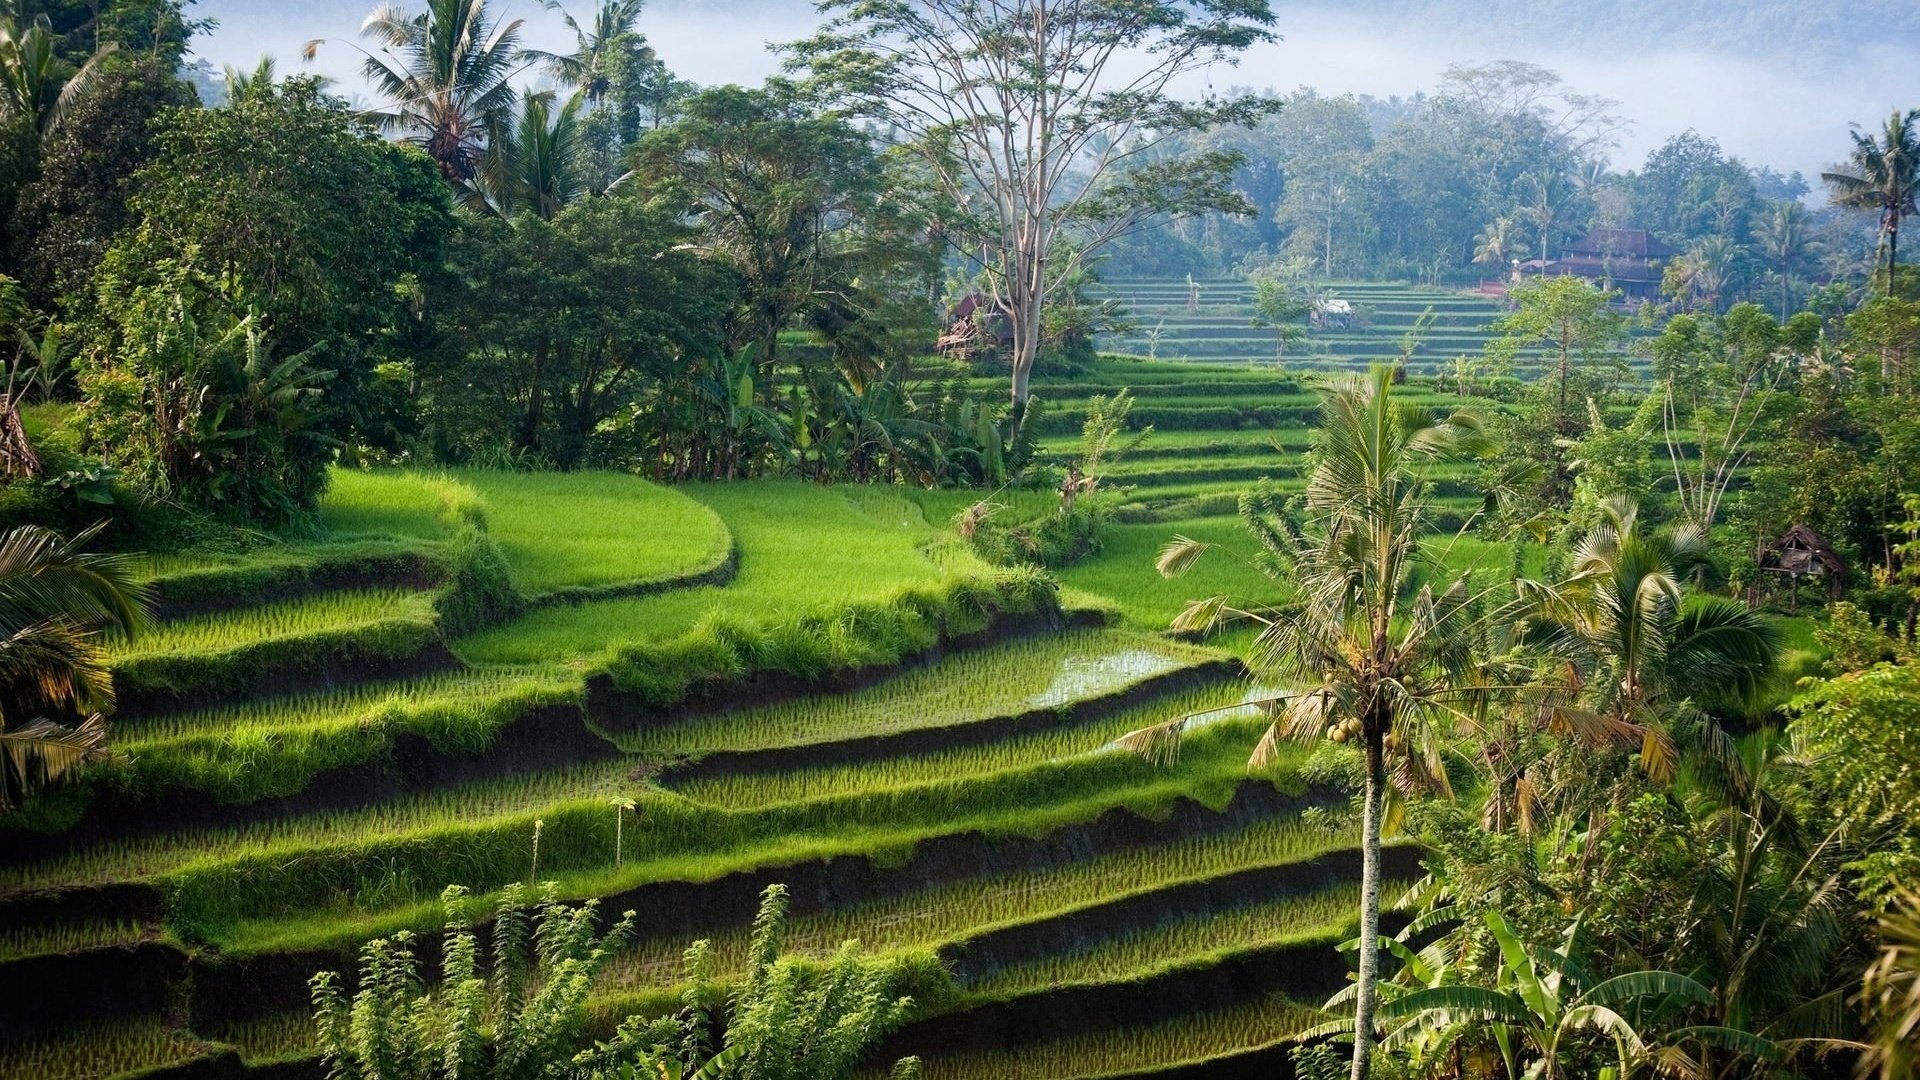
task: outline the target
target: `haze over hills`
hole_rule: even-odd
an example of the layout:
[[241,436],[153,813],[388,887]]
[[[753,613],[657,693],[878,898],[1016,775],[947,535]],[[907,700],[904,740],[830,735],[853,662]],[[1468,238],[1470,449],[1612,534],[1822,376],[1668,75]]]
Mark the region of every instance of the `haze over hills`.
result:
[[[1679,6],[1656,1],[1535,0],[1360,0],[1336,6],[1276,3],[1283,43],[1253,51],[1239,67],[1209,73],[1212,83],[1279,89],[1310,85],[1324,92],[1408,95],[1430,89],[1449,62],[1513,58],[1551,66],[1581,90],[1618,99],[1635,126],[1622,140],[1615,164],[1630,168],[1669,136],[1694,127],[1750,162],[1813,174],[1843,152],[1848,123],[1876,124],[1895,104],[1910,104],[1920,60],[1920,5],[1894,0],[1850,0],[1822,5],[1769,2]],[[757,82],[779,66],[765,44],[801,36],[818,21],[808,0],[653,0],[642,25],[675,73],[699,82]],[[315,64],[351,95],[359,90],[354,34],[373,0],[200,0],[192,10],[221,24],[198,48],[213,64],[249,64],[266,52],[292,70],[306,40],[330,37]],[[567,44],[564,29],[533,0],[508,0],[503,11],[528,20],[530,44],[557,49]],[[573,0],[582,13],[590,0]]]

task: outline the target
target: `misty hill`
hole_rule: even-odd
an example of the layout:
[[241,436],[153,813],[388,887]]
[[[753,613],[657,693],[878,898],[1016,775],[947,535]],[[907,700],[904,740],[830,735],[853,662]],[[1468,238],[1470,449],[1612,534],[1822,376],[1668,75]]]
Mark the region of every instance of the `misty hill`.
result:
[[1717,5],[1712,10],[1660,0],[1617,0],[1607,3],[1560,0],[1352,0],[1339,8],[1349,14],[1378,13],[1407,23],[1472,32],[1497,29],[1513,38],[1530,43],[1622,49],[1649,52],[1680,48],[1741,53],[1829,65],[1844,62],[1843,49],[1887,43],[1910,49],[1920,42],[1920,6],[1905,0],[1836,0],[1822,5],[1787,0]]

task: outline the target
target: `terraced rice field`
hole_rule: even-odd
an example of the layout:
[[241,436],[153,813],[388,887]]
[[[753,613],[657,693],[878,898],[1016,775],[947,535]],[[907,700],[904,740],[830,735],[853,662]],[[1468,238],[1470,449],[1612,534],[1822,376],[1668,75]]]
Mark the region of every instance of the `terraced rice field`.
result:
[[[1290,344],[1283,359],[1276,356],[1275,333],[1253,325],[1252,285],[1243,278],[1199,281],[1198,304],[1192,307],[1186,281],[1117,280],[1104,285],[1104,294],[1122,302],[1135,325],[1131,332],[1102,340],[1102,347],[1120,353],[1168,360],[1304,370],[1363,369],[1370,363],[1398,360],[1406,337],[1430,310],[1431,320],[1408,364],[1411,371],[1428,375],[1445,368],[1461,356],[1478,359],[1493,336],[1488,326],[1503,312],[1498,299],[1456,290],[1380,282],[1335,282],[1323,286],[1329,295],[1352,304],[1354,314],[1334,325],[1308,327],[1305,341]],[[1534,374],[1544,353],[1533,348],[1516,357],[1516,373],[1524,377]]]
[[[689,939],[710,937],[721,972],[739,968],[756,892],[770,881],[793,887],[792,947],[823,957],[848,938],[944,974],[903,1039],[935,1076],[1098,1076],[1251,1051],[1311,1026],[1343,963],[1331,947],[1349,932],[1357,867],[1334,748],[1290,750],[1258,776],[1244,762],[1264,720],[1231,654],[1164,634],[1188,599],[1272,589],[1249,565],[1221,556],[1178,583],[1152,573],[1152,556],[1176,533],[1238,546],[1233,503],[1254,482],[1296,486],[1312,398],[1295,379],[1269,370],[1109,360],[1069,380],[1036,380],[1051,409],[1045,452],[1065,453],[1090,395],[1132,386],[1162,434],[1109,476],[1128,502],[1098,555],[1059,574],[1065,595],[1098,603],[1119,625],[1023,604],[1020,578],[994,573],[944,528],[977,495],[762,482],[665,489],[622,475],[340,473],[323,512],[323,535],[283,550],[157,563],[161,577],[251,574],[247,602],[179,613],[154,636],[115,653],[150,681],[114,721],[121,758],[0,829],[0,974],[70,970],[98,989],[100,1001],[0,1005],[0,1075],[103,1076],[234,1052],[248,1065],[312,1077],[305,979],[318,967],[346,968],[369,936],[437,927],[440,887],[459,882],[483,895],[524,879],[555,881],[562,895],[640,911],[641,934],[597,986],[595,1014],[610,1024],[632,1011],[672,1007]],[[445,563],[477,529],[498,549],[521,603],[468,633],[444,628],[464,600]],[[230,660],[259,653],[299,668],[307,644],[374,637],[398,620],[426,635],[383,639],[378,663],[328,662],[293,680]],[[1169,768],[1112,749],[1116,736],[1175,714],[1210,714]],[[408,578],[335,587],[314,565],[371,543]],[[982,1009],[1038,1018],[1046,1038],[989,1045],[961,1037]],[[1276,955],[1278,979],[1209,978]],[[1045,492],[1002,492],[1023,513],[1049,506]],[[685,686],[653,677],[677,666],[702,673]],[[1080,1008],[1089,993],[1120,1008]]]

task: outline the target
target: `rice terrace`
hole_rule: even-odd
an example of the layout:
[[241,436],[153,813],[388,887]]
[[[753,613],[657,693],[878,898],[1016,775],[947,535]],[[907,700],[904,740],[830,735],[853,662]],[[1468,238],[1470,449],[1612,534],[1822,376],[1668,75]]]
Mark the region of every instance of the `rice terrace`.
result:
[[[1692,129],[1638,151],[1632,117],[1538,63],[1436,58],[1419,95],[1225,89],[1233,65],[1280,65],[1292,11],[1255,0],[724,3],[704,12],[631,0],[279,5],[283,28],[230,0],[0,0],[0,727],[0,1080],[820,1080],[1913,1078],[1920,1059],[1920,279],[1898,243],[1920,192],[1920,110],[1832,117],[1822,169],[1741,157]],[[1920,30],[1899,5],[1849,0],[1833,18],[1765,3],[1725,38],[1756,55],[1782,37],[1841,54],[1870,22]],[[762,67],[703,82],[670,66],[698,19],[785,28]],[[278,55],[215,73],[232,24]],[[1563,4],[1567,35],[1614,33],[1580,4]]]

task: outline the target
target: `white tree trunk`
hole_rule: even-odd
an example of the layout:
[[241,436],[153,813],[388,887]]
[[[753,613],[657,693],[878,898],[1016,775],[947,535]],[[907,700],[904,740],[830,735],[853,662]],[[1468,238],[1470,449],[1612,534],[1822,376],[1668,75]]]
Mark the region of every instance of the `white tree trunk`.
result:
[[1351,1080],[1367,1080],[1372,1047],[1379,960],[1380,874],[1382,818],[1385,778],[1383,734],[1371,732],[1367,736],[1363,828],[1363,866],[1358,971],[1355,1013],[1355,1038]]

